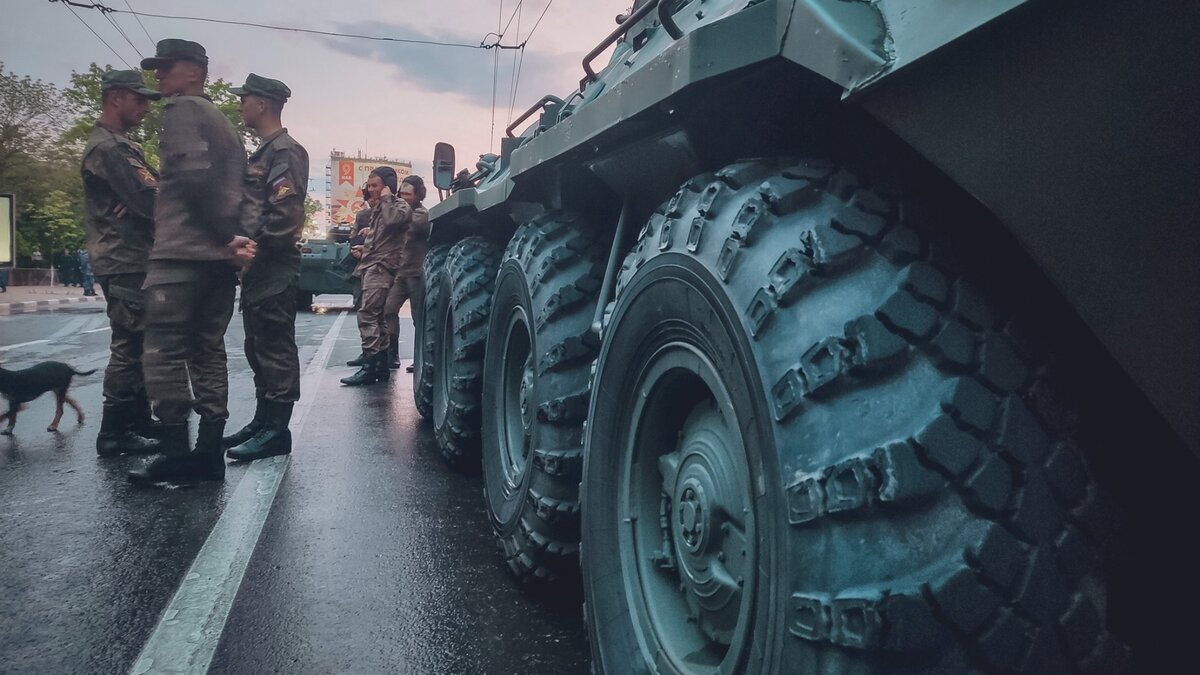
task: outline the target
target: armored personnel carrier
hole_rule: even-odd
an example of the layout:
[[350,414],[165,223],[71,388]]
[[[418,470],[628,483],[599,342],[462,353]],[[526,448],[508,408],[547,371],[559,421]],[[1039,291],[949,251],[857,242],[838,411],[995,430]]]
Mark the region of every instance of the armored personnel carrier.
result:
[[425,262],[426,303],[420,316],[415,395],[448,462],[482,469],[489,513],[504,560],[521,583],[582,591],[595,670],[608,673],[1153,672],[1182,653],[1195,600],[1196,554],[1178,542],[1189,529],[1200,436],[1200,229],[1196,224],[1197,60],[1188,48],[1197,22],[1196,4],[1066,0],[639,0],[583,60],[579,87],[563,96],[546,95],[511,125],[498,153],[457,174],[452,147],[435,149],[435,184],[450,195],[431,211],[434,246]]

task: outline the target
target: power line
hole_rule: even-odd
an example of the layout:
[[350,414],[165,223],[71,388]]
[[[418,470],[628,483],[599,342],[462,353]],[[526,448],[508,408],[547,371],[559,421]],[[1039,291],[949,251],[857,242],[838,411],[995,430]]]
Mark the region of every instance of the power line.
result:
[[125,3],[130,12],[134,14],[136,20],[141,27],[152,44],[152,45],[156,45],[156,41],[154,39],[149,33],[141,19],[134,11],[129,1],[130,0],[124,0]]
[[[510,82],[510,100],[507,120],[511,122],[513,114],[513,109],[515,105],[518,58],[523,58],[524,49],[513,53],[513,59],[512,76]],[[518,16],[516,34],[519,39],[521,28],[521,24],[523,16],[523,10]],[[517,9],[521,11],[523,0],[522,0]]]
[[76,13],[74,9],[68,2],[64,4],[79,21],[98,39],[122,62],[130,69],[133,67],[95,31],[81,16]]
[[534,26],[526,37],[524,41],[520,43],[519,47],[524,48],[532,36],[536,31],[541,22],[554,0],[549,0],[549,1]]
[[59,2],[69,6],[98,10],[104,13],[132,14],[139,17],[202,22],[249,27],[326,36],[400,43],[475,49],[492,49],[489,45],[463,43],[428,40],[354,34],[284,26],[192,16],[168,15],[136,11],[119,10],[99,3],[88,4],[75,2],[71,0],[48,0],[52,3]]
[[144,58],[144,56],[138,47],[134,44],[123,30],[113,18],[108,14],[102,14],[117,31],[134,50],[138,54],[139,58]]

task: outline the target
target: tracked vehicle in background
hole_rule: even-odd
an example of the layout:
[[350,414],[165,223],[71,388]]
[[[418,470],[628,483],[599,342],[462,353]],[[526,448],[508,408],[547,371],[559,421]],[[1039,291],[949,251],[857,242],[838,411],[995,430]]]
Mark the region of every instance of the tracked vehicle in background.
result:
[[434,183],[452,194],[435,207],[413,390],[451,464],[482,468],[489,511],[503,557],[519,581],[535,586],[581,586],[595,670],[610,673],[1120,672],[1167,662],[1185,646],[1188,632],[1165,611],[1169,600],[1193,607],[1195,554],[1177,551],[1173,515],[1188,512],[1199,437],[1200,235],[1195,223],[1196,61],[1186,47],[1195,4],[1064,0],[640,0],[585,58],[580,87],[566,97],[546,96],[511,125],[500,152],[456,177],[452,147],[438,145]]

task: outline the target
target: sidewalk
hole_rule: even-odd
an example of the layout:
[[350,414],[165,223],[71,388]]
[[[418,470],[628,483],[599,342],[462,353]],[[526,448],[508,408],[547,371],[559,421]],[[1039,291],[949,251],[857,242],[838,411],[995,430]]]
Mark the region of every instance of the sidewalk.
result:
[[98,295],[84,298],[82,289],[78,287],[54,286],[9,286],[7,292],[0,294],[0,315],[23,313],[55,308],[63,305],[79,303],[105,302],[98,283],[95,288]]

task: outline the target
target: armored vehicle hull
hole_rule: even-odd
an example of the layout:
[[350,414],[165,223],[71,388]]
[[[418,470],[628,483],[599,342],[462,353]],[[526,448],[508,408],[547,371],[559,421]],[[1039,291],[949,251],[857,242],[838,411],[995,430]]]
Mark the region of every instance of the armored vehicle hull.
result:
[[[1119,2],[877,0],[641,1],[584,61],[581,86],[567,97],[546,96],[513,124],[500,152],[451,185],[453,160],[439,148],[437,186],[455,190],[430,213],[439,253],[428,258],[423,350],[415,390],[447,456],[456,466],[482,466],[489,510],[504,560],[523,584],[583,589],[595,668],[603,672],[1052,672],[1148,669],[1169,661],[1186,639],[1172,621],[1148,621],[1198,561],[1173,551],[1169,515],[1189,508],[1184,496],[1197,477],[1200,317],[1200,231],[1194,223],[1197,60],[1186,52],[1198,12],[1190,2],[1161,3],[1151,11]],[[611,47],[607,67],[591,64]]]

